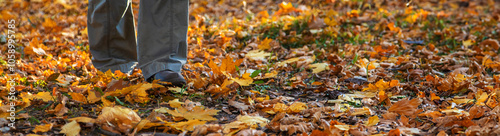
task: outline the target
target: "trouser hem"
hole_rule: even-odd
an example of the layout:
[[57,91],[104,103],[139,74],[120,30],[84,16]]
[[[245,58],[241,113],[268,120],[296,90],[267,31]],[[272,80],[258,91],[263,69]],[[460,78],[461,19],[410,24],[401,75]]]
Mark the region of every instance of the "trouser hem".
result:
[[111,72],[116,72],[114,71],[119,70],[123,73],[130,74],[128,75],[132,74],[132,73],[134,69],[137,65],[139,63],[135,62],[129,62],[127,63],[121,64],[110,66],[101,67],[97,68],[99,70],[103,72],[105,72],[109,70],[111,70]]
[[170,70],[175,72],[180,73],[182,65],[181,63],[171,63],[154,61],[141,67],[140,68],[142,71],[144,78],[147,79],[154,75],[155,74],[161,71],[166,70]]

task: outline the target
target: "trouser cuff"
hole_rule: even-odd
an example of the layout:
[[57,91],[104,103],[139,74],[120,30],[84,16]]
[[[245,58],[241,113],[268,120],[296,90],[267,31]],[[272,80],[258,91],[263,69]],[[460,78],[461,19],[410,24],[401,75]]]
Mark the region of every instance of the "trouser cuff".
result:
[[131,75],[134,69],[138,63],[136,62],[130,62],[126,63],[112,66],[108,66],[96,68],[103,72],[105,72],[109,70],[111,70],[111,72],[116,72],[114,71],[119,70],[123,73]]
[[150,63],[145,65],[140,68],[142,71],[143,75],[145,78],[146,79],[150,78],[150,77],[159,72],[167,69],[178,73],[181,71],[182,63],[174,63],[160,62],[154,61]]

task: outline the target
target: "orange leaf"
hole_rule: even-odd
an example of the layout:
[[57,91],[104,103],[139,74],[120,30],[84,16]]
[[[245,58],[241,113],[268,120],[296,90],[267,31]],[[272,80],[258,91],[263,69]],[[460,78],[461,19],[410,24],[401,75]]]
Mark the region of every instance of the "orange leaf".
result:
[[287,112],[296,113],[297,113],[303,110],[307,109],[307,105],[305,103],[299,102],[295,102],[289,106],[287,110]]
[[53,125],[54,124],[46,124],[44,125],[38,125],[34,128],[36,129],[31,130],[35,133],[42,132],[46,132],[52,129]]
[[74,100],[79,102],[86,103],[87,101],[84,95],[83,95],[79,93],[70,92],[69,94],[72,98]]
[[51,19],[50,18],[46,18],[44,23],[42,23],[42,27],[43,26],[47,28],[52,28],[58,25],[57,24],[57,23]]
[[436,96],[436,94],[432,92],[430,96],[431,96],[431,100],[433,101],[434,100],[440,100],[440,97],[438,96]]
[[398,129],[392,129],[392,131],[391,129],[387,135],[388,136],[401,136],[401,131]]
[[325,136],[330,135],[330,134],[324,131],[319,130],[315,129],[316,130],[313,130],[309,136]]
[[258,46],[259,49],[262,50],[266,50],[271,48],[270,42],[274,41],[272,39],[268,39],[267,36],[265,39],[261,41],[261,42]]

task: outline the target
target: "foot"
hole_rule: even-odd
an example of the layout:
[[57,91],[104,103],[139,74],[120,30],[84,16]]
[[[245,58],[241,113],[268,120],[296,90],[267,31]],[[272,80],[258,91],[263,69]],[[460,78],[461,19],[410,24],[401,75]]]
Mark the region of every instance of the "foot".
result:
[[151,82],[154,80],[158,80],[162,82],[168,82],[172,83],[172,85],[176,86],[181,87],[186,84],[186,81],[183,76],[179,73],[169,70],[164,70],[155,74],[146,80],[149,82]]

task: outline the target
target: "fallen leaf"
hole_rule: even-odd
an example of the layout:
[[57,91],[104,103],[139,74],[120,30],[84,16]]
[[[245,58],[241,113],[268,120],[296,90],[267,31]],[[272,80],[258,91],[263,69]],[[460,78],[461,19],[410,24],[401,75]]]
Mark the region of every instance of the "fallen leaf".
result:
[[405,99],[401,100],[393,104],[388,110],[388,111],[393,112],[400,113],[398,114],[405,115],[411,115],[418,114],[414,112],[417,111],[417,107],[421,104],[422,101],[418,98],[415,98],[411,100]]
[[246,73],[242,75],[242,78],[234,78],[232,79],[236,82],[241,86],[248,86],[252,84],[253,82],[253,80],[250,76],[251,73]]
[[258,116],[251,116],[247,115],[241,116],[240,114],[237,118],[237,120],[230,123],[224,125],[223,132],[223,133],[228,134],[233,134],[239,131],[240,130],[248,128],[254,129],[258,127],[259,126],[266,126],[269,121],[265,118]]
[[312,68],[312,73],[317,74],[315,73],[319,73],[325,70],[328,70],[329,69],[328,64],[329,63],[316,63],[314,64],[310,64],[309,67]]
[[183,103],[184,105],[184,102],[180,102],[179,99],[176,99],[172,100],[168,102],[171,107],[174,108],[178,108],[182,106]]
[[81,129],[78,123],[76,122],[78,121],[72,121],[72,122],[65,124],[62,128],[61,126],[62,131],[61,129],[60,133],[63,133],[67,135],[68,136],[75,136],[79,135]]
[[79,93],[70,92],[69,94],[73,100],[84,103],[88,102],[87,101],[84,95],[83,95]]
[[51,124],[38,125],[35,127],[36,128],[31,131],[35,133],[42,132],[46,132],[52,129],[53,125],[54,124],[49,123]]
[[367,126],[372,126],[377,125],[379,121],[380,121],[378,116],[371,116],[373,117],[369,117],[368,120],[365,124]]
[[74,121],[84,123],[94,123],[95,121],[95,119],[87,117],[77,117],[68,119],[70,121]]
[[262,50],[251,50],[253,51],[249,51],[245,56],[245,58],[247,58],[254,61],[267,61],[266,58],[267,57],[271,55],[271,53],[268,53]]
[[117,133],[129,133],[141,119],[137,114],[137,113],[132,110],[131,109],[119,106],[116,106],[112,107],[105,107],[103,108],[101,113],[96,120],[97,125],[98,124],[105,130]]
[[230,105],[239,109],[240,110],[244,110],[242,111],[248,110],[249,106],[244,104],[245,103],[241,103],[233,100],[229,100],[228,103]]
[[204,124],[208,121],[201,121],[197,119],[193,120],[189,120],[184,122],[179,122],[173,125],[176,129],[183,131],[193,131],[196,126],[199,126]]
[[217,115],[217,112],[220,110],[205,109],[204,107],[200,106],[196,106],[190,110],[187,109],[183,107],[179,107],[174,110],[167,110],[165,111],[175,117],[182,117],[188,120],[195,120],[195,119],[204,121],[208,121],[217,120],[216,118],[212,117],[212,115]]
[[308,108],[308,107],[305,103],[299,102],[295,102],[289,106],[287,110],[287,112],[293,113],[297,113]]

